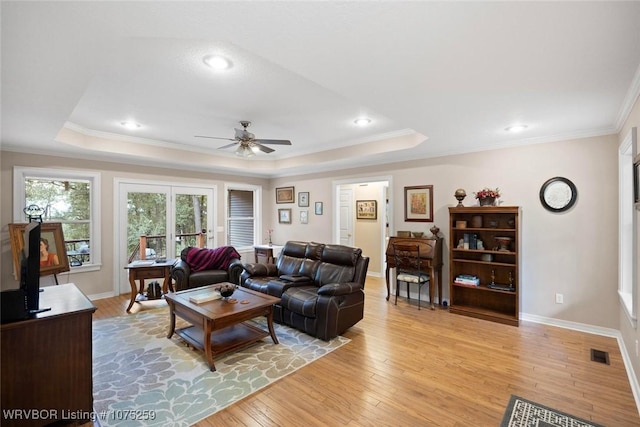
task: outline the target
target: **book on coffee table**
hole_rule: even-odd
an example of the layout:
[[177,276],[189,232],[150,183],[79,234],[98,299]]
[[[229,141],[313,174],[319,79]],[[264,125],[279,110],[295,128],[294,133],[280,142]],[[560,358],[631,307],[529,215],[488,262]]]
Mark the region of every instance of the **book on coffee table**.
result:
[[208,289],[203,289],[205,290],[195,292],[189,296],[189,300],[193,303],[198,304],[210,301],[221,298],[221,294],[216,290]]

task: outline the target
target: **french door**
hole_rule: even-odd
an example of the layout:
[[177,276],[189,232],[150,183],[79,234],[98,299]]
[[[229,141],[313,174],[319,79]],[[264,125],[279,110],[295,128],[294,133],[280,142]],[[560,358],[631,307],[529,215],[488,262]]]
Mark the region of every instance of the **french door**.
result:
[[[125,268],[129,261],[143,258],[150,259],[165,257],[169,259],[179,257],[181,250],[188,246],[197,246],[200,233],[205,237],[204,246],[209,247],[216,247],[214,228],[215,210],[214,188],[209,187],[187,186],[120,181],[117,186],[117,237],[116,250],[117,286],[116,290],[118,294],[131,292],[131,288],[128,279],[128,272]],[[142,251],[140,247],[140,236],[146,236],[146,250]]]

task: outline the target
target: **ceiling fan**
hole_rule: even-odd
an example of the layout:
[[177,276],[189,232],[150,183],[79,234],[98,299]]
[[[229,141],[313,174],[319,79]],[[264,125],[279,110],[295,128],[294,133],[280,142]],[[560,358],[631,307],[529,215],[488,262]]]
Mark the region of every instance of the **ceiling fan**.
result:
[[238,145],[235,154],[242,157],[250,157],[254,155],[259,151],[266,153],[270,153],[276,150],[264,145],[264,144],[275,145],[291,145],[291,141],[287,140],[261,139],[256,139],[254,134],[247,131],[247,129],[251,123],[250,121],[242,121],[238,122],[244,127],[241,129],[235,128],[235,138],[228,138],[196,135],[195,137],[227,140],[234,141],[233,143],[219,147],[219,149],[224,149]]

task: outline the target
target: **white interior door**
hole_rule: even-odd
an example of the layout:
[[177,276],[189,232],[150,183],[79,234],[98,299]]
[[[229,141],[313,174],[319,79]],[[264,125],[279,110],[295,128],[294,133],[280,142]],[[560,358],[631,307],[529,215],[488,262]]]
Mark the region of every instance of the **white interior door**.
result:
[[354,239],[353,232],[354,227],[353,220],[353,211],[354,207],[353,196],[353,191],[351,188],[341,187],[339,195],[340,200],[339,205],[339,209],[340,245],[353,246]]

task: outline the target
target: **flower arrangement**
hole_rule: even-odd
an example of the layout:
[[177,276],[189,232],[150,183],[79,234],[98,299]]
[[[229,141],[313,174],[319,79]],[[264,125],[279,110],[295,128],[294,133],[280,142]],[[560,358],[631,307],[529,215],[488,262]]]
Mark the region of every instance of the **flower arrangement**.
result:
[[267,230],[268,236],[268,244],[271,245],[272,245],[272,234],[274,230],[273,229],[269,229]]
[[479,199],[492,198],[499,198],[500,196],[500,192],[499,188],[491,189],[487,187],[486,187],[481,190],[477,192],[473,193],[475,194],[475,198]]

